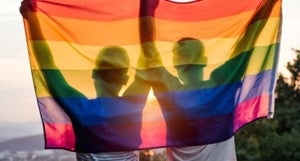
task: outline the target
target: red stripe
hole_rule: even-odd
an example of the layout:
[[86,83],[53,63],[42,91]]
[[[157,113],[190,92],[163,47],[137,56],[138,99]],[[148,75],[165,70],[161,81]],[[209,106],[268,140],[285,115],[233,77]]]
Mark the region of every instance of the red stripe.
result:
[[270,105],[270,96],[269,94],[265,94],[248,100],[239,104],[235,111],[234,116],[234,132],[235,132],[241,128],[241,127],[250,122],[262,117],[266,117],[268,114],[268,108]]
[[64,149],[73,150],[75,149],[75,135],[74,133],[72,124],[68,124],[64,123],[60,124],[59,123],[55,124],[51,123],[44,123],[44,130],[46,143],[45,148],[60,148]]
[[152,147],[160,147],[164,145],[166,145],[166,125],[164,121],[158,121],[156,122],[143,122],[142,127],[141,133],[142,143],[139,148],[142,149]]
[[[135,18],[139,16],[139,1],[127,0],[89,0],[88,2],[84,0],[24,0],[21,7],[21,11],[24,12],[28,11],[43,12],[44,14],[78,19],[93,20],[107,21],[125,19],[131,18]],[[249,1],[233,0],[207,0],[199,1],[194,3],[190,3],[182,4],[174,3],[164,0],[160,0],[159,5],[155,11],[155,17],[165,19],[171,20],[186,21],[196,21],[212,19],[230,16],[232,15],[251,10],[255,10],[264,0],[253,0]]]

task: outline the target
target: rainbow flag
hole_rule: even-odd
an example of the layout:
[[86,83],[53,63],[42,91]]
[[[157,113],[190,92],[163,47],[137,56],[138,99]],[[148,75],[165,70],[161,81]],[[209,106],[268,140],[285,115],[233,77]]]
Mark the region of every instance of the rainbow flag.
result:
[[233,0],[197,0],[184,3],[167,0],[28,0],[23,0],[20,10],[23,17],[34,85],[39,109],[43,123],[45,140],[45,148],[57,148],[80,152],[105,152],[176,146],[191,146],[219,142],[229,138],[245,125],[260,118],[270,117],[274,114],[273,104],[281,25],[281,0],[253,0],[249,1]]

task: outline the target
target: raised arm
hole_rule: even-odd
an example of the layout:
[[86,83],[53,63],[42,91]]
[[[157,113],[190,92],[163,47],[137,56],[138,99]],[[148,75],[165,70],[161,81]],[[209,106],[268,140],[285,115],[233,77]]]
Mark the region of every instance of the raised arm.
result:
[[154,94],[157,91],[161,91],[163,92],[177,90],[181,85],[179,79],[168,72],[165,68],[161,59],[160,51],[159,52],[155,43],[156,39],[155,17],[155,11],[159,4],[159,0],[141,0],[140,7],[139,29],[140,31],[141,50],[142,54],[141,55],[138,62],[138,66],[146,70],[139,70],[138,76],[142,79],[146,81],[151,85],[154,90]]
[[33,54],[35,57],[48,86],[51,93],[54,97],[61,98],[67,96],[74,96],[83,97],[85,96],[69,85],[65,80],[63,76],[56,66],[52,56],[51,50],[49,46],[45,40],[43,33],[39,24],[39,19],[37,15],[38,14],[32,14],[28,15],[28,12],[22,13],[23,16],[25,21],[26,31],[27,33],[28,31],[32,39],[30,42],[29,46],[31,46]]
[[39,23],[39,19],[37,15],[36,14],[32,14],[28,15],[29,14],[25,13],[23,15],[25,19],[26,32],[29,32],[29,34],[32,39],[30,45],[32,49],[32,51],[36,59],[38,64],[41,69],[53,69],[57,68],[53,60],[50,49],[46,41],[44,41],[44,37],[41,29]]
[[140,0],[140,4],[139,31],[140,29],[139,34],[140,38],[141,48],[142,55],[140,55],[139,62],[138,66],[142,68],[161,67],[162,65],[160,54],[155,44],[155,21],[154,16],[155,10],[159,4],[159,0]]

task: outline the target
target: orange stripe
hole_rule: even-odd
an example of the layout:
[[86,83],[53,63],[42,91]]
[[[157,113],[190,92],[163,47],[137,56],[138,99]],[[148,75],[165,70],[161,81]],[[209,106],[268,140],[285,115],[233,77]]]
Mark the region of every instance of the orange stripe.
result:
[[[29,19],[36,15],[39,21],[34,23],[37,25],[30,27],[40,27],[44,35],[38,35],[35,33],[31,33],[31,37],[28,39],[37,40],[41,40],[43,39],[55,41],[63,41],[86,45],[126,45],[139,43],[138,19],[130,19],[111,22],[105,22],[87,21],[63,18],[55,17],[51,17],[51,18],[39,13],[29,13]],[[246,12],[238,15],[209,21],[195,22],[185,22],[169,21],[160,19],[156,19],[157,41],[169,41],[174,42],[183,37],[193,37],[201,39],[207,39],[217,37],[229,38],[230,37],[235,37],[242,34],[248,24],[248,20],[253,16],[254,12]],[[274,18],[279,16],[279,13],[274,11],[271,16]]]

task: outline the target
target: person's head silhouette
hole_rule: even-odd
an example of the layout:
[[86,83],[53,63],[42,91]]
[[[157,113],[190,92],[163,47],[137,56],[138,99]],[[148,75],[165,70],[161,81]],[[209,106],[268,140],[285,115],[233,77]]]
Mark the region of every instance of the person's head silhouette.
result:
[[203,68],[206,66],[207,62],[207,58],[205,55],[205,50],[204,45],[200,40],[193,38],[182,38],[176,42],[173,48],[173,62],[174,66],[177,70],[178,76],[183,82],[185,87],[190,87],[195,86],[195,82],[196,83],[203,80]]
[[95,68],[93,72],[92,78],[94,79],[94,84],[96,89],[97,95],[98,96],[117,96],[120,91],[122,87],[122,86],[126,84],[128,80],[128,76],[127,74],[129,66],[129,58],[126,52],[123,48],[116,46],[113,46],[102,49],[97,56],[95,62]]

